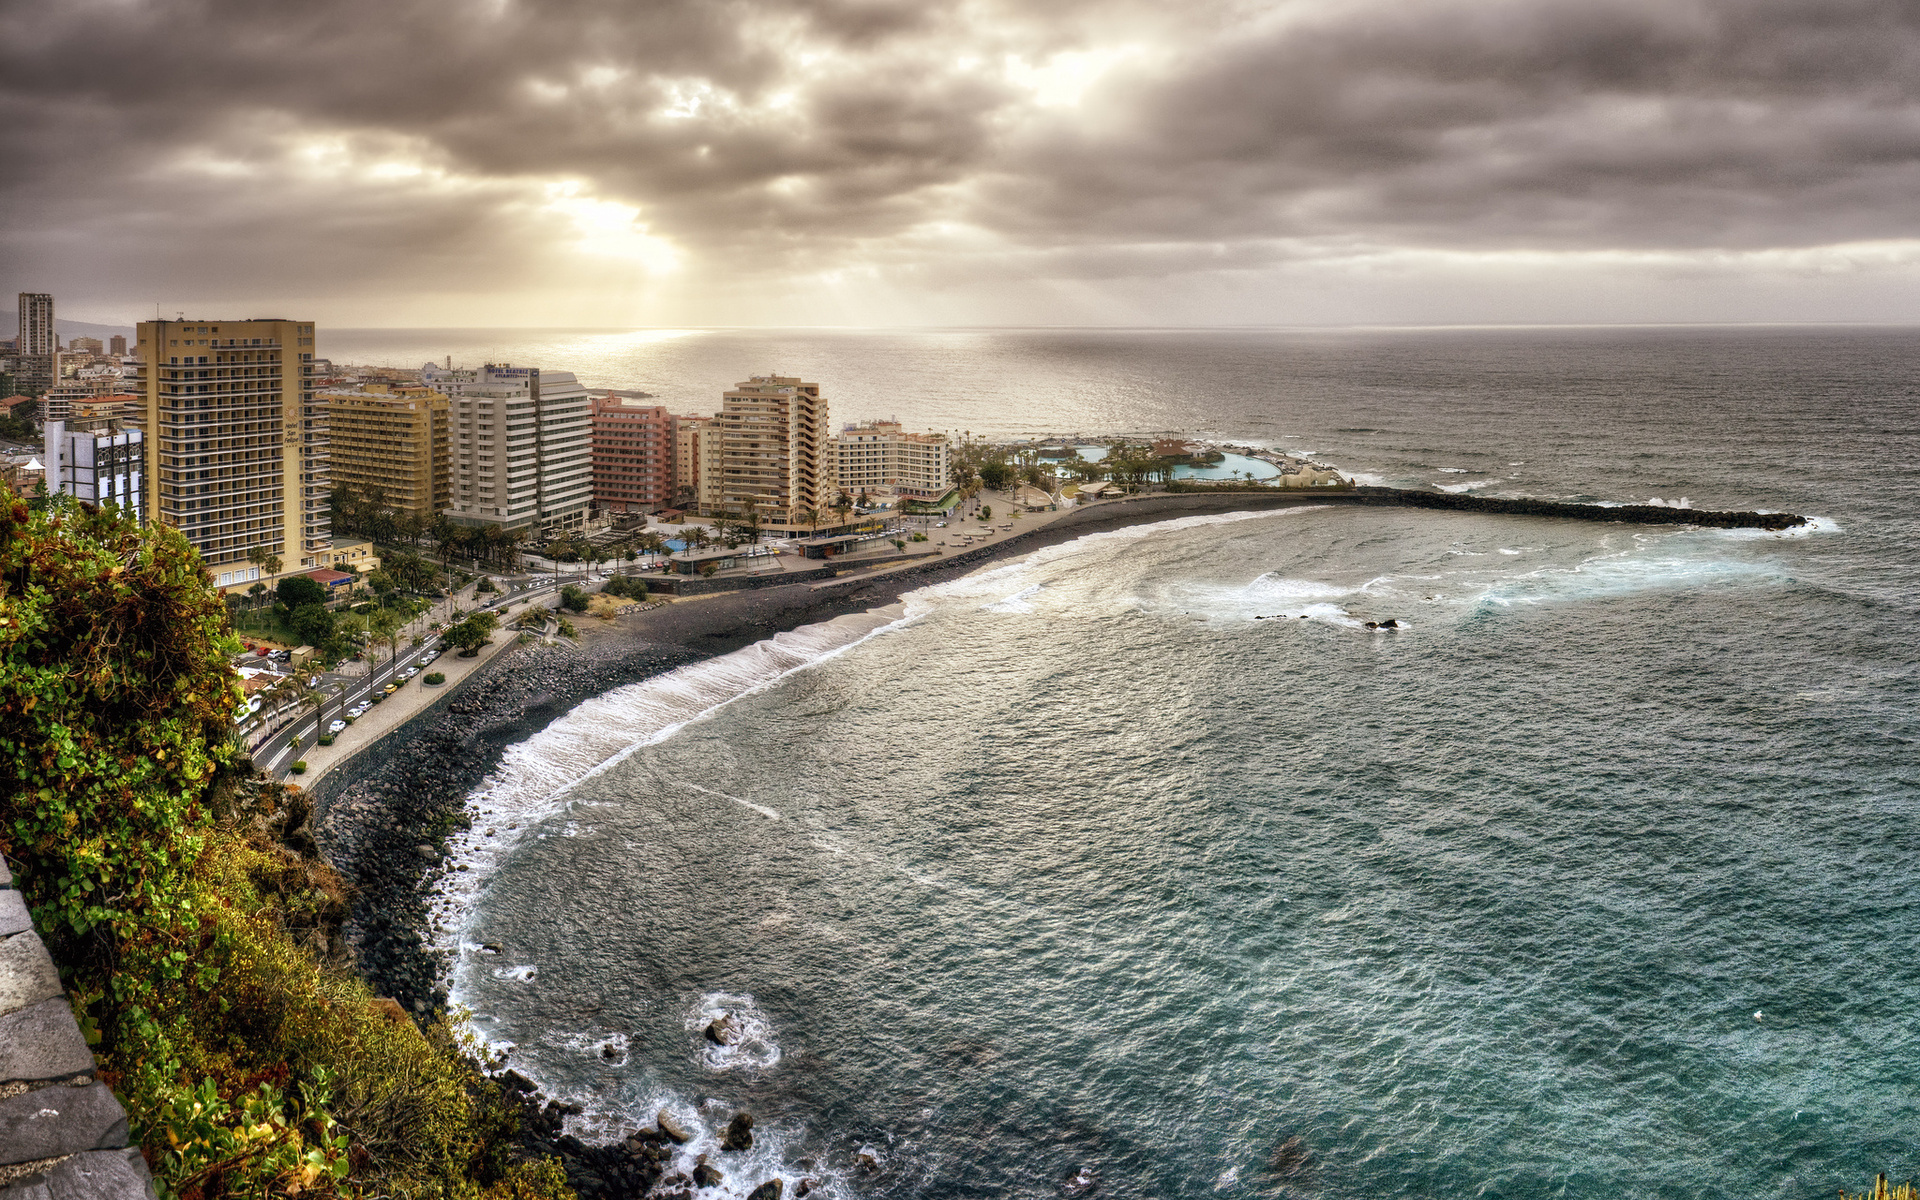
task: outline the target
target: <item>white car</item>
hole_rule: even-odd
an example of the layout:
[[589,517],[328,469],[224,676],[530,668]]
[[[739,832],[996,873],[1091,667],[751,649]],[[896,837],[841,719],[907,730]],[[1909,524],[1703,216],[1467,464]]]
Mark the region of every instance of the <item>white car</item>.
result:
[[345,720],[341,719],[335,719],[330,724],[328,728],[328,734],[337,735],[347,727]]

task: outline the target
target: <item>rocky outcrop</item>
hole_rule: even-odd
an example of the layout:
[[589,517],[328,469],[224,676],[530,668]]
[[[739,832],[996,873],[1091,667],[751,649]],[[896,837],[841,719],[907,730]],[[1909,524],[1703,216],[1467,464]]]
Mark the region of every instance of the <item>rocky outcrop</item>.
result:
[[743,1151],[751,1148],[753,1144],[752,1130],[754,1122],[750,1114],[742,1112],[735,1115],[724,1130],[720,1143],[721,1151]]
[[155,1189],[143,1158],[129,1146],[127,1114],[107,1086],[94,1079],[94,1061],[44,944],[35,932],[22,895],[14,888],[10,869],[0,859],[0,1186],[0,1200],[154,1200]]

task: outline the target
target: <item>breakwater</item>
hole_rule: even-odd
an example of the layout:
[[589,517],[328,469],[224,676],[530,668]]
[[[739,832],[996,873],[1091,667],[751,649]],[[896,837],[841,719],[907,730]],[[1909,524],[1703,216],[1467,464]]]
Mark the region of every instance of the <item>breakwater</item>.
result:
[[[1747,528],[1782,531],[1809,524],[1808,517],[1787,513],[1710,510],[1666,506],[1582,503],[1526,498],[1501,498],[1423,490],[1368,486],[1340,488],[1278,490],[1253,486],[1175,484],[1168,489],[1167,496],[1236,498],[1244,507],[1261,508],[1300,504],[1350,504],[1504,514],[1651,525],[1689,525],[1714,528]],[[1146,501],[1152,497],[1136,497],[1087,506],[1094,511]]]
[[1655,505],[1609,505],[1574,503],[1524,498],[1502,498],[1384,487],[1356,487],[1329,492],[1320,498],[1349,503],[1372,504],[1485,513],[1495,513],[1643,524],[1683,524],[1715,528],[1749,528],[1780,531],[1808,524],[1806,517],[1792,514],[1703,510]]

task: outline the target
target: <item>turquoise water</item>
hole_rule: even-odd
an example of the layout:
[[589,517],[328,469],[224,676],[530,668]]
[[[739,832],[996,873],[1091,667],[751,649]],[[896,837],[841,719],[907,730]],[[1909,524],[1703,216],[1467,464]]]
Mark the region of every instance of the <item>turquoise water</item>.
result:
[[[1156,370],[1186,379],[1196,427],[1286,444],[1374,478],[1507,493],[1785,508],[1821,518],[1797,537],[1345,507],[1181,521],[1084,539],[911,596],[902,607],[812,628],[591,701],[513,750],[473,802],[481,817],[444,900],[456,995],[521,1071],[586,1108],[581,1132],[613,1135],[670,1106],[701,1128],[690,1157],[737,1105],[753,1109],[765,1135],[728,1184],[823,1176],[833,1197],[1045,1197],[1084,1170],[1112,1197],[1814,1197],[1920,1171],[1914,1146],[1920,890],[1908,865],[1920,833],[1920,517],[1920,340],[1905,331],[1614,333],[1320,340],[1191,333],[1142,356],[1098,335],[1062,340],[1060,378],[1105,358],[1118,381]],[[746,1022],[745,1044],[715,1049],[698,1032],[723,1011]],[[893,335],[892,361],[912,361],[913,335]],[[873,1179],[852,1167],[863,1150],[885,1164]],[[1009,334],[1008,357],[1033,360],[1032,342]]]
[[1260,480],[1276,477],[1280,474],[1279,468],[1263,460],[1228,452],[1220,463],[1203,468],[1187,466],[1176,467],[1173,473],[1176,479],[1218,480],[1237,478],[1248,478]]

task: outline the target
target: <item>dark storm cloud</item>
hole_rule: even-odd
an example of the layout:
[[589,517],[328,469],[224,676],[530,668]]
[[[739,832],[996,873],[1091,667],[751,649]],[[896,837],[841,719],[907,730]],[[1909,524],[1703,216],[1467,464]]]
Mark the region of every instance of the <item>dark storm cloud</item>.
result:
[[[643,4],[597,0],[350,0],[282,5],[246,0],[60,0],[0,9],[0,199],[6,257],[38,269],[205,287],[279,272],[340,281],[428,277],[451,284],[483,256],[494,270],[529,266],[567,229],[541,199],[552,180],[576,180],[593,196],[637,205],[651,229],[717,270],[820,269],[852,258],[901,266],[952,253],[930,230],[968,228],[1064,278],[1196,269],[1285,258],[1284,242],[1474,249],[1749,248],[1912,236],[1920,149],[1920,6],[1888,0],[1526,0],[1150,5],[1119,0],[1030,6],[843,0],[696,0]],[[1081,52],[1107,65],[1074,88],[1048,93]]]

